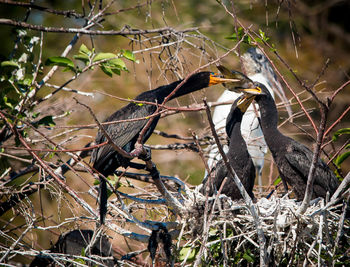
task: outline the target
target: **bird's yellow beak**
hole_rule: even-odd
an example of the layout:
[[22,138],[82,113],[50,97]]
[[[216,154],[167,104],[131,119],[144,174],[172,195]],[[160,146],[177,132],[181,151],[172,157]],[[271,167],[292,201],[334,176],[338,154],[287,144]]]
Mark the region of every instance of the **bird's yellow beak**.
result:
[[243,91],[241,92],[246,93],[252,95],[256,95],[263,94],[262,90],[261,88],[257,86],[258,87],[252,88],[238,88],[238,90]]
[[232,83],[239,82],[239,79],[230,78],[226,78],[219,74],[215,73],[211,73],[210,75],[209,86],[210,86],[218,84],[227,83]]
[[248,95],[243,95],[239,101],[238,100],[237,107],[242,111],[240,112],[245,113],[249,106],[251,104],[255,97],[255,95],[250,95],[246,94]]

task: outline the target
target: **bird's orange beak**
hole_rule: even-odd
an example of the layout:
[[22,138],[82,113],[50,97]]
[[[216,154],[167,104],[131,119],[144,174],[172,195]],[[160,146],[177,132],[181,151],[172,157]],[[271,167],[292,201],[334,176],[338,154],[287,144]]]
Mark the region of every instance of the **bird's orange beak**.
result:
[[211,73],[210,75],[209,86],[216,85],[216,84],[229,83],[233,83],[241,81],[239,79],[225,78],[221,75],[216,73]]

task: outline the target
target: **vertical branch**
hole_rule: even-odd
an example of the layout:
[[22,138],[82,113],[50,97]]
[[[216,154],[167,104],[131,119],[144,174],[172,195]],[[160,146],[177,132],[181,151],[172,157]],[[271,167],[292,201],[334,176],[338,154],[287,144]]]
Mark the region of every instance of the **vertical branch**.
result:
[[226,155],[223,150],[218,137],[216,133],[215,128],[210,111],[210,109],[206,101],[207,100],[203,100],[206,107],[206,111],[210,127],[218,148],[226,167],[230,173],[242,196],[245,202],[250,211],[255,223],[256,228],[259,241],[260,255],[260,266],[268,266],[267,260],[266,241],[263,231],[261,227],[261,223],[255,206],[252,200],[235,172],[232,167],[229,163]]
[[307,184],[303,201],[298,211],[299,214],[304,214],[309,205],[312,196],[313,190],[313,185],[315,178],[315,174],[317,163],[319,159],[321,148],[323,141],[329,108],[328,105],[327,105],[320,100],[318,98],[315,94],[314,97],[318,100],[321,114],[321,119],[317,134],[316,145],[313,152],[312,162],[310,168],[307,180]]

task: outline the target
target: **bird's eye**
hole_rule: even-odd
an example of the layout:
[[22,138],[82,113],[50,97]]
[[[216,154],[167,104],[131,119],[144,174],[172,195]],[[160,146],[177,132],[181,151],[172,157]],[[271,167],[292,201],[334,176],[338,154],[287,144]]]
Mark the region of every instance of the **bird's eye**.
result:
[[257,54],[257,59],[260,60],[264,57],[260,54]]

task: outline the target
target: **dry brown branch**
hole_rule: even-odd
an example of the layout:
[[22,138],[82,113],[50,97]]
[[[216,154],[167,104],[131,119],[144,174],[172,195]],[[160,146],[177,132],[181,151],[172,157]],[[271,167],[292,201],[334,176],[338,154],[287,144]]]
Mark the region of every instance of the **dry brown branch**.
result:
[[31,3],[22,2],[7,0],[1,0],[0,3],[0,4],[4,4],[31,9],[35,9],[41,11],[51,13],[57,15],[61,15],[67,17],[82,18],[83,16],[84,15],[80,14],[73,10],[64,11],[58,10],[53,9],[41,6]]
[[127,29],[119,31],[109,30],[111,31],[106,31],[90,30],[82,28],[65,28],[47,27],[39,25],[35,25],[9,19],[5,19],[1,18],[0,20],[0,24],[13,26],[25,28],[33,30],[42,32],[65,33],[71,33],[91,35],[110,35],[114,36],[118,35],[122,36],[131,35],[139,35],[159,33],[179,33],[179,34],[187,32],[192,32],[198,29],[196,28],[191,28],[183,30],[176,30],[172,28],[168,27],[160,28],[159,29],[141,30]]
[[215,129],[215,127],[212,120],[210,111],[209,107],[204,99],[204,103],[206,106],[206,110],[211,130],[216,142],[219,151],[224,162],[226,167],[234,179],[234,181],[238,188],[244,200],[246,205],[249,209],[254,220],[255,226],[258,233],[259,246],[260,250],[260,266],[267,266],[266,243],[264,233],[261,227],[261,223],[255,206],[254,205],[252,200],[238,177],[229,162],[221,146],[217,135]]

